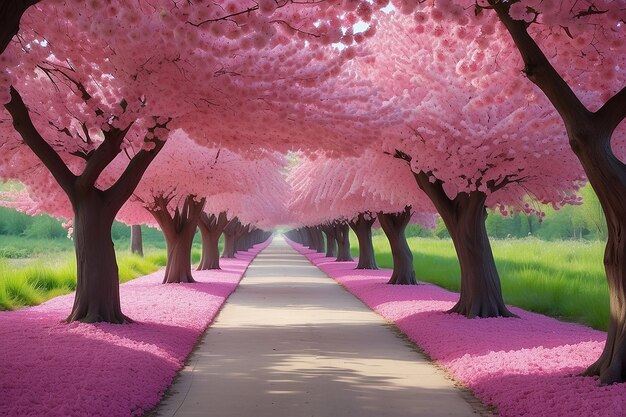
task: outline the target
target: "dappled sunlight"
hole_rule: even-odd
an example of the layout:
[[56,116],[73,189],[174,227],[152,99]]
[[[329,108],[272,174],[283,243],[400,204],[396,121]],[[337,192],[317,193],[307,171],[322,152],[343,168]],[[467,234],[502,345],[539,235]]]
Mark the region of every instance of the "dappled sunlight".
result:
[[240,416],[253,414],[260,416],[282,415],[289,416],[341,416],[358,415],[362,417],[422,415],[433,416],[469,416],[474,414],[455,386],[430,364],[427,360],[393,332],[385,322],[316,268],[304,268],[307,261],[298,255],[286,257],[300,260],[292,265],[281,265],[281,255],[293,253],[284,242],[276,242],[258,258],[216,321],[211,327],[176,384],[158,410],[159,415],[188,415],[205,408],[213,410],[218,415]]
[[[17,311],[0,313],[0,340],[3,348],[0,357],[0,388],[2,395],[0,402],[0,415],[13,416],[37,416],[102,415],[103,411],[112,416],[139,415],[156,405],[195,344],[199,335],[213,319],[228,296],[236,287],[249,262],[240,259],[228,261],[231,271],[206,271],[193,273],[200,282],[192,284],[162,284],[163,270],[120,285],[120,295],[123,311],[136,322],[127,325],[63,323],[73,303],[73,294],[58,297],[38,306]],[[264,246],[259,246],[248,257],[259,251]]]
[[[486,404],[494,405],[502,416],[543,415],[584,415],[623,416],[626,409],[626,384],[600,387],[597,378],[577,376],[600,356],[607,334],[579,324],[561,322],[552,318],[510,307],[521,318],[506,318],[470,319],[446,312],[458,298],[457,294],[429,284],[413,286],[387,286],[385,274],[376,278],[362,271],[349,271],[347,266],[321,262],[317,265],[374,310],[393,323],[416,344],[460,381],[467,386]],[[309,251],[292,242],[293,247],[308,257]],[[384,270],[388,277],[392,271]]]

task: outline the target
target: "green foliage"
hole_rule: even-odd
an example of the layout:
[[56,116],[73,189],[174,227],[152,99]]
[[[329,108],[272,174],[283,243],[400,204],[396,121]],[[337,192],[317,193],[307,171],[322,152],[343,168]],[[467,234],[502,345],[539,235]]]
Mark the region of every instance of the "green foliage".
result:
[[44,299],[40,292],[20,276],[14,276],[16,275],[4,277],[0,282],[0,286],[4,288],[0,290],[0,294],[6,294],[7,299],[0,301],[0,304],[4,305],[7,304],[11,306],[20,305],[35,305],[41,303]]
[[416,224],[410,224],[406,227],[405,234],[408,237],[432,237],[434,232],[434,230],[433,229],[429,229]]
[[45,256],[55,256],[61,252],[73,251],[73,242],[67,238],[59,239],[35,239],[15,236],[3,235],[0,238],[0,258],[17,259]]
[[49,239],[57,239],[66,238],[67,232],[61,225],[61,221],[49,216],[45,215],[30,216],[12,209],[0,207],[0,235],[19,236],[24,236],[32,238]]
[[0,247],[0,258],[12,259],[16,259],[27,258],[31,256],[32,252],[31,250],[24,248],[17,248],[9,246],[10,247]]
[[112,227],[111,234],[112,239],[115,241],[115,240],[126,239],[126,238],[130,239],[131,230],[130,226],[125,225],[125,224],[115,221]]
[[442,219],[438,217],[436,224],[436,226],[433,232],[433,236],[440,238],[447,238],[451,237]]
[[596,195],[590,185],[586,185],[579,191],[583,199],[583,204],[576,206],[565,206],[557,211],[548,205],[539,207],[546,215],[541,221],[533,214],[517,213],[512,216],[502,217],[499,213],[490,211],[486,223],[487,232],[490,237],[501,238],[521,238],[529,235],[552,241],[565,239],[606,240],[607,234],[606,224],[603,212]]
[[3,207],[0,207],[0,234],[5,235],[12,235],[21,236],[32,222],[32,217],[22,213],[17,212],[16,210]]
[[35,216],[30,224],[23,233],[24,236],[32,238],[49,239],[58,239],[67,238],[67,230],[63,228],[58,220],[48,216]]

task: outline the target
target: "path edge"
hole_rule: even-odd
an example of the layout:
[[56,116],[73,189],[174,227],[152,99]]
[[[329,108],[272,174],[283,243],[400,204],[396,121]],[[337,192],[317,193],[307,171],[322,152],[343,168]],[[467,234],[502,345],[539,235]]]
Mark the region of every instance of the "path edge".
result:
[[224,299],[224,301],[220,306],[211,320],[209,320],[203,330],[198,335],[191,349],[185,358],[182,365],[176,372],[169,384],[166,388],[157,404],[154,407],[140,415],[142,417],[158,417],[158,410],[162,402],[172,395],[171,390],[172,386],[181,378],[181,374],[187,367],[191,365],[191,359],[198,349],[199,345],[203,342],[212,325],[218,318],[229,299],[238,289],[250,266],[257,256],[270,245],[273,240],[274,234],[265,241],[254,246],[258,246],[258,251],[255,252],[248,262],[238,280],[236,285],[233,289]]
[[[476,414],[482,417],[495,417],[499,416],[498,410],[494,405],[488,404],[484,404],[475,394],[471,389],[456,378],[451,371],[434,359],[417,344],[414,342],[392,321],[383,316],[368,305],[359,297],[353,293],[342,283],[330,275],[316,264],[313,259],[309,258],[305,252],[307,250],[313,250],[294,241],[283,235],[284,240],[288,243],[291,248],[308,260],[310,264],[316,268],[339,286],[345,291],[355,298],[367,308],[382,319],[387,327],[410,348],[414,351],[424,356],[428,362],[438,369],[442,373],[446,379],[450,380],[460,392],[461,396],[470,406]],[[356,261],[342,262],[340,263],[352,263],[356,265]],[[380,268],[384,270],[392,271],[385,268]]]

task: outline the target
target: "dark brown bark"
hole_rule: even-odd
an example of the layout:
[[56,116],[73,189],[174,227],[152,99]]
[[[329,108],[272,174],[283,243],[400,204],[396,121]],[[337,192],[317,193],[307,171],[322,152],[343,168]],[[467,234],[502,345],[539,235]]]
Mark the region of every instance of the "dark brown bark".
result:
[[287,238],[297,243],[301,243],[299,241],[299,236],[296,230],[295,229],[291,229],[293,230],[290,230],[283,234],[287,237]]
[[4,0],[0,2],[0,54],[2,54],[9,44],[12,39],[19,31],[20,20],[24,12],[31,6],[39,2],[41,0]]
[[317,248],[316,248],[318,253],[323,253],[326,251],[326,247],[323,233],[320,226],[315,226],[314,231],[316,235],[317,244],[318,244]]
[[304,246],[309,247],[310,245],[310,241],[308,233],[306,229],[307,228],[299,228],[301,229],[297,229],[299,237],[299,243],[300,243]]
[[421,172],[414,175],[419,186],[432,201],[445,224],[453,241],[461,269],[461,283],[460,300],[450,311],[470,318],[479,317],[517,317],[508,310],[503,300],[499,276],[497,271],[485,225],[487,215],[485,205],[487,195],[482,192],[460,193],[451,201],[443,189],[443,184],[439,179],[432,183],[427,174]]
[[350,228],[347,222],[341,221],[336,221],[333,225],[337,243],[337,256],[336,261],[342,262],[343,261],[353,261],[350,251],[350,247],[349,232]]
[[131,225],[131,238],[130,247],[131,253],[133,253],[143,257],[143,251],[142,234],[141,225]]
[[186,197],[182,208],[176,207],[172,216],[168,207],[172,197],[166,197],[161,195],[154,197],[153,204],[146,208],[153,216],[162,230],[166,241],[167,251],[167,263],[163,283],[190,283],[194,282],[191,271],[191,250],[194,236],[205,202],[205,197],[196,202],[195,197],[190,195]]
[[227,225],[223,230],[224,238],[224,247],[222,253],[222,258],[235,258],[236,249],[237,231],[242,227],[237,217],[234,217]]
[[303,246],[305,246],[311,249],[315,249],[315,244],[314,237],[309,226],[307,226],[300,229],[302,230],[302,234],[304,237],[304,241],[307,243]]
[[249,248],[247,238],[250,231],[250,225],[245,225],[247,226],[240,225],[237,230],[235,236],[235,245],[236,251],[247,251]]
[[349,224],[356,235],[359,243],[359,259],[356,269],[369,269],[376,270],[378,269],[376,264],[373,245],[372,242],[372,226],[376,218],[369,213],[360,213],[357,218],[350,221]]
[[410,220],[411,216],[410,207],[406,207],[404,211],[399,213],[378,213],[378,220],[390,244],[393,262],[393,271],[388,283],[394,285],[417,285],[416,275],[414,269],[413,260],[413,256],[405,236],[405,230]]
[[[133,192],[150,163],[162,148],[165,143],[157,139],[151,139],[156,146],[150,151],[142,150],[136,153],[120,177],[109,189],[103,191],[95,187],[95,181],[106,167],[121,151],[121,145],[130,126],[123,130],[111,127],[105,132],[102,144],[94,151],[84,157],[86,161],[85,167],[80,175],[73,174],[60,156],[43,138],[32,123],[28,109],[17,91],[11,87],[11,101],[4,106],[12,117],[14,127],[24,142],[35,154],[50,172],[71,202],[74,214],[74,234],[77,265],[77,287],[73,308],[66,321],[125,323],[131,321],[121,313],[119,297],[119,276],[111,236],[112,223],[117,213]],[[168,121],[164,123],[156,123],[149,131],[153,132],[157,128],[167,129]]]
[[202,212],[198,225],[201,233],[202,241],[202,255],[197,270],[204,270],[221,269],[219,262],[220,257],[219,250],[219,240],[222,233],[228,222],[225,212],[221,212],[217,217],[213,214],[209,214]]
[[324,243],[324,239],[320,228],[316,226],[306,227],[307,233],[309,237],[309,241],[310,243],[309,247],[317,252],[322,253],[325,251]]
[[607,223],[608,233],[607,245],[605,249],[604,262],[609,291],[610,307],[610,318],[606,344],[600,358],[585,371],[585,375],[598,376],[603,384],[626,382],[626,166],[612,153],[611,142],[613,133],[626,116],[626,86],[613,96],[596,112],[590,112],[578,98],[568,84],[560,75],[528,32],[528,23],[514,20],[509,15],[510,3],[489,0],[499,18],[510,34],[524,62],[526,76],[543,91],[563,119],[572,149],[580,161],[603,209]]
[[111,236],[111,229],[115,214],[106,208],[103,193],[98,190],[90,190],[85,193],[81,193],[74,206],[74,224],[73,235],[77,264],[77,285],[73,308],[66,321],[124,323],[132,322],[121,311],[119,295],[119,278],[114,247]]
[[322,227],[323,232],[326,238],[326,250],[325,257],[337,257],[337,242],[335,237],[334,232],[331,227],[323,226]]

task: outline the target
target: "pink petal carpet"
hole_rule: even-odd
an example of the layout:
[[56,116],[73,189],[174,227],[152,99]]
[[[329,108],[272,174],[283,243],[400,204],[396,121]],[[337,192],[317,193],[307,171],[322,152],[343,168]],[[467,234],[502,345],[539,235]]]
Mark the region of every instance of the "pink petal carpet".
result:
[[0,313],[0,416],[30,416],[68,417],[75,416],[138,416],[155,407],[192,350],[200,336],[213,320],[227,298],[234,291],[253,258],[269,244],[269,240],[246,252],[238,253],[235,259],[220,259],[222,270],[194,272],[194,278],[199,282],[191,284],[161,284],[163,270],[131,281],[120,286],[122,311],[136,322],[127,325],[63,323],[71,309],[74,295],[70,294],[52,299],[38,306]]
[[597,378],[576,376],[600,356],[607,334],[579,324],[568,323],[513,307],[511,309],[520,319],[491,318],[470,320],[458,315],[444,313],[458,301],[458,294],[430,284],[414,286],[385,285],[391,274],[390,270],[355,270],[356,262],[339,262],[294,242],[288,242],[297,250],[328,275],[336,280],[373,310],[398,327],[402,332],[454,378],[472,391],[483,404],[495,407],[499,415],[505,417],[571,416],[582,417],[626,417],[626,384],[600,386]]

